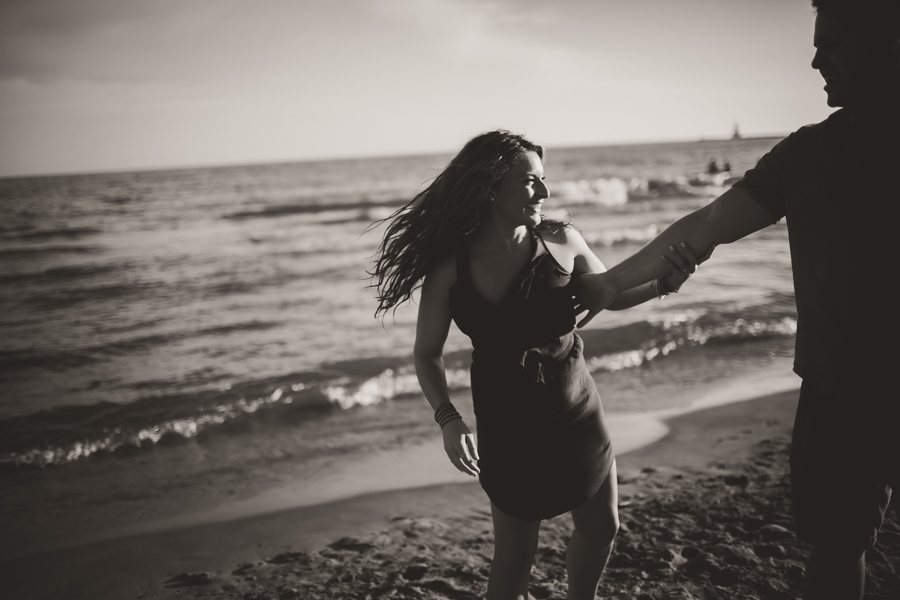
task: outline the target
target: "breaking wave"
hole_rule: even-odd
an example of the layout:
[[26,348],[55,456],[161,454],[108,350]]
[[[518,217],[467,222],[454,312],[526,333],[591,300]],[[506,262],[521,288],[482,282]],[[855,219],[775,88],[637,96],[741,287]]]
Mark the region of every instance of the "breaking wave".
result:
[[[273,380],[249,382],[204,393],[148,398],[125,405],[107,403],[85,406],[63,407],[0,422],[0,463],[40,466],[62,465],[100,454],[121,454],[180,443],[210,435],[225,435],[253,428],[284,426],[285,422],[314,418],[321,411],[343,411],[386,402],[420,398],[419,386],[409,357],[383,357],[322,366],[322,371],[301,373]],[[792,337],[797,333],[792,298],[778,296],[763,305],[739,309],[706,307],[603,330],[583,330],[586,361],[591,372],[628,370],[692,347]],[[460,351],[445,356],[448,385],[452,390],[469,387],[469,351]],[[251,323],[243,326],[266,328],[270,323]]]

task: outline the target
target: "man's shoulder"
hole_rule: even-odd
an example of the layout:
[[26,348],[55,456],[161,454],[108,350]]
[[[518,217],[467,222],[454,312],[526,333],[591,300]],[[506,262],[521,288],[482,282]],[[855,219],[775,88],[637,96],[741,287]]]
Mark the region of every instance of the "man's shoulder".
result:
[[754,168],[750,170],[733,186],[743,188],[777,220],[785,215],[794,192],[786,191],[814,186],[823,174],[836,167],[835,158],[841,154],[833,151],[835,147],[840,147],[847,125],[847,112],[840,109],[821,122],[804,126],[788,135],[763,156]]
[[791,134],[788,139],[796,143],[812,142],[817,143],[825,136],[839,135],[847,130],[849,114],[845,109],[839,109],[820,122],[806,125],[800,128]]

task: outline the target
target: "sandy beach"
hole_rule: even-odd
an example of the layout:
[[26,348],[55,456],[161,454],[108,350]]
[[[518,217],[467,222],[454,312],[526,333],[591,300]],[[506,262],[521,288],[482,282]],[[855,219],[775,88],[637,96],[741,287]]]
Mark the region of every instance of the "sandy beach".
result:
[[[426,443],[397,455],[383,455],[373,459],[382,467],[393,464],[380,478],[404,489],[386,489],[336,501],[284,509],[285,494],[267,497],[264,514],[247,514],[248,507],[232,507],[203,522],[170,522],[166,531],[136,534],[17,558],[0,564],[5,598],[329,598],[479,598],[484,590],[492,552],[492,529],[487,499],[476,482],[440,472],[440,449]],[[618,455],[622,528],[607,572],[601,584],[600,597],[653,599],[676,598],[799,598],[806,547],[794,538],[788,501],[787,454],[798,391],[792,390],[671,416],[650,432],[659,440]],[[566,515],[544,522],[530,592],[537,599],[565,597],[564,547],[571,529],[571,519]],[[866,598],[896,598],[900,588],[895,574],[900,566],[900,529],[891,513],[877,549],[869,554],[869,591]],[[412,480],[398,481],[399,474],[433,473],[432,480],[411,488]]]

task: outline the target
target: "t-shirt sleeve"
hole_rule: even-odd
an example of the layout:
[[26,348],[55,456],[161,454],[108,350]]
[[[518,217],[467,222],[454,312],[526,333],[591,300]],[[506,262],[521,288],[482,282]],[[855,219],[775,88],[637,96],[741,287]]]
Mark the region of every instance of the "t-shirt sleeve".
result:
[[786,215],[786,185],[791,169],[790,164],[791,148],[794,143],[794,133],[792,135],[778,143],[773,149],[763,156],[755,167],[747,171],[742,179],[735,183],[733,187],[739,187],[745,189],[751,197],[771,214],[774,223],[778,221]]

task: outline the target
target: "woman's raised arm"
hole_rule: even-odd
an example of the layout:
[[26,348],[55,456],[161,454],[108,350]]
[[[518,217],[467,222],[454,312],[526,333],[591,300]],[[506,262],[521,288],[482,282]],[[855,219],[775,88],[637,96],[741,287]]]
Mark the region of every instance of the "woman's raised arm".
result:
[[[565,245],[567,249],[574,257],[573,277],[591,273],[605,273],[606,269],[602,262],[593,252],[581,234],[574,227],[566,227],[565,232]],[[669,269],[668,280],[671,286],[676,292],[696,269],[698,260],[690,248],[683,244],[671,247],[660,257]],[[659,297],[660,292],[654,280],[649,285],[645,284],[623,291],[607,309],[611,310],[623,310]]]

